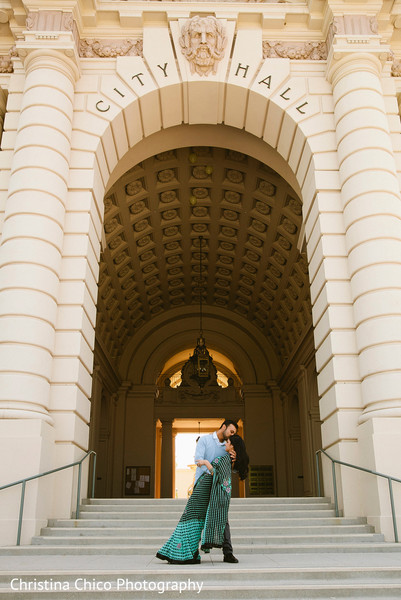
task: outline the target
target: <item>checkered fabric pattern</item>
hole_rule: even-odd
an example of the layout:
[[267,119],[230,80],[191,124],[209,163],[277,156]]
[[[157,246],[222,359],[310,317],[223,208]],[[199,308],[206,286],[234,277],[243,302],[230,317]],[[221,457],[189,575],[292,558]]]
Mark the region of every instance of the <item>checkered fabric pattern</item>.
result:
[[221,548],[231,494],[231,461],[228,454],[224,456],[216,458],[212,463],[214,470],[213,478],[210,474],[203,474],[197,482],[176,528],[172,535],[157,553],[156,556],[173,564],[192,564],[200,561],[198,548],[203,529],[202,550],[208,552],[213,547]]

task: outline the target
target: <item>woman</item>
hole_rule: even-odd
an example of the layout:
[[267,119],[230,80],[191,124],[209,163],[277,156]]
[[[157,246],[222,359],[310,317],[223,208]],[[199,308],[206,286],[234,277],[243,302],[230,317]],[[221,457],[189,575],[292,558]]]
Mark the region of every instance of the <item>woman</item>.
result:
[[202,537],[201,549],[209,553],[211,548],[221,548],[231,495],[231,476],[232,462],[229,452],[235,449],[236,457],[233,466],[234,470],[238,471],[241,481],[247,477],[249,460],[243,439],[237,435],[232,435],[226,442],[226,454],[215,459],[211,463],[205,459],[197,462],[198,466],[205,465],[209,471],[201,475],[196,484],[178,524],[173,534],[157,553],[156,557],[162,560],[166,560],[171,564],[199,564],[201,560],[199,554],[199,542]]

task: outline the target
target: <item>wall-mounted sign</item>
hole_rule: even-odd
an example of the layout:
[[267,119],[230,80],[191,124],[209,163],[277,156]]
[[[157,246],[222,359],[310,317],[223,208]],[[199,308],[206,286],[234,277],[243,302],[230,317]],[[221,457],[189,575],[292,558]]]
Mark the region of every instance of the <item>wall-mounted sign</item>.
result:
[[125,481],[124,496],[131,496],[150,495],[150,482],[151,466],[125,466]]
[[270,496],[274,495],[274,474],[272,465],[251,465],[249,471],[249,496]]

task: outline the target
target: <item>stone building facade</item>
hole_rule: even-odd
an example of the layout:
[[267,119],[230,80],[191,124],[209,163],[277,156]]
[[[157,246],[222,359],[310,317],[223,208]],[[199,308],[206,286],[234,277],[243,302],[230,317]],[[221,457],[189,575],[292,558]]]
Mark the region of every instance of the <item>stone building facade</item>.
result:
[[[332,457],[401,478],[401,281],[400,122],[398,97],[401,87],[401,4],[371,1],[363,5],[346,1],[250,2],[98,0],[3,0],[0,10],[0,447],[0,485],[78,460],[89,448],[98,451],[97,496],[126,496],[126,467],[147,467],[147,496],[172,496],[174,435],[181,431],[212,430],[225,416],[239,418],[254,473],[270,471],[270,494],[282,496],[317,495],[315,453],[322,446]],[[341,508],[346,516],[363,515],[391,540],[392,530],[386,482],[342,468],[337,470]],[[28,484],[23,534],[25,544],[51,516],[70,516],[77,476],[73,470]],[[217,371],[231,383],[214,394],[189,393],[169,385],[188,359],[199,334],[199,298],[203,305],[203,332]],[[1,543],[14,544],[19,489],[0,492]],[[324,461],[325,493],[331,495],[331,466]],[[258,493],[249,485],[238,494]]]

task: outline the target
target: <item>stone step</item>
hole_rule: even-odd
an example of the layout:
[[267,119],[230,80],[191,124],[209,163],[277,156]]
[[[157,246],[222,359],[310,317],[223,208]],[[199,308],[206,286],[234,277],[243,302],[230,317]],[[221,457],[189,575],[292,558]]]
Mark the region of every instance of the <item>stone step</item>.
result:
[[[327,544],[341,544],[364,543],[384,541],[383,534],[367,533],[360,534],[330,535],[298,535],[264,536],[260,535],[248,536],[235,535],[235,547],[239,553],[243,545],[273,545],[280,544],[285,545],[289,544],[312,545],[324,543]],[[32,544],[51,545],[89,545],[100,544],[105,546],[116,544],[139,545],[157,550],[166,540],[166,536],[151,536],[147,535],[142,537],[100,536],[95,536],[91,537],[79,536],[62,537],[58,536],[36,536],[32,538]]]
[[[374,599],[389,600],[395,598],[400,598],[401,588],[401,583],[366,583],[361,581],[356,583],[343,583],[289,584],[285,582],[274,585],[260,585],[258,581],[249,586],[236,584],[233,589],[222,588],[221,585],[215,585],[205,584],[200,587],[196,587],[179,592],[177,587],[166,590],[164,583],[158,590],[156,582],[148,582],[144,585],[145,589],[142,593],[142,597],[151,600],[162,597],[168,600],[191,600],[199,594],[202,599],[211,600],[229,599],[234,600],[256,600],[281,599],[298,600],[302,599],[315,600],[338,599],[343,598],[359,600]],[[58,600],[72,600],[81,599],[83,594],[91,600],[128,599],[132,600],[134,594],[139,593],[134,591],[134,583],[129,582],[124,586],[112,585],[105,590],[83,590],[79,581],[65,591],[48,592],[48,591],[21,592],[8,589],[1,591],[2,595],[13,600],[40,600],[49,599],[49,593]],[[181,582],[187,586],[186,582]]]
[[[103,528],[111,527],[116,529],[133,528],[140,526],[158,529],[162,526],[173,530],[177,522],[177,517],[164,518],[159,520],[151,519],[91,519],[87,518],[83,519],[50,519],[48,523],[49,527],[84,528],[90,528],[96,526]],[[279,518],[263,518],[263,525],[267,527],[271,526],[282,527],[294,527],[303,526],[309,528],[312,522],[317,527],[333,526],[338,527],[344,525],[363,525],[367,523],[366,518],[355,518],[333,517],[324,518],[316,517],[312,520],[308,518],[304,518],[292,517],[291,520]],[[258,529],[261,524],[260,519],[248,519],[245,524],[243,519],[230,513],[230,521],[236,529],[241,525],[248,527],[254,527]]]
[[[148,498],[96,498],[92,499],[84,499],[81,504],[86,505],[107,504],[111,505],[130,504],[141,506],[151,506],[156,505],[160,506],[179,505],[186,505],[187,499],[183,498],[162,498],[158,499]],[[330,498],[322,497],[259,497],[255,498],[232,498],[230,502],[230,506],[241,505],[251,505],[260,504],[264,505],[277,504],[331,504]]]
[[[178,579],[196,581],[201,577],[203,581],[215,585],[220,582],[221,586],[242,583],[246,580],[259,583],[280,583],[284,581],[294,584],[309,582],[318,583],[357,582],[376,583],[401,583],[401,567],[317,567],[247,568],[229,565],[214,566],[210,567],[203,564],[199,566],[188,565],[184,566],[170,565],[160,562],[162,569],[151,569],[146,571],[146,579],[154,581],[172,582]],[[24,582],[28,582],[35,578],[39,581],[45,580],[51,582],[61,581],[73,584],[78,578],[100,582],[109,582],[116,583],[119,578],[132,582],[144,580],[145,571],[136,569],[122,570],[117,568],[113,570],[90,570],[79,569],[72,571],[46,571],[45,575],[37,571],[10,571],[6,573],[0,573],[0,590],[5,589],[9,584],[11,579],[16,578]]]
[[[53,555],[59,554],[66,555],[106,555],[144,555],[153,556],[153,547],[138,544],[132,545],[120,543],[114,546],[101,544],[83,545],[80,537],[76,545],[61,544],[55,545],[46,545],[38,544],[27,546],[18,546],[0,547],[0,556],[10,556]],[[339,553],[392,552],[401,552],[399,544],[379,542],[327,543],[315,544],[256,544],[236,546],[236,554],[258,554],[295,553],[299,554],[310,553],[330,553],[335,552]]]
[[[299,503],[287,504],[278,503],[274,504],[236,504],[230,505],[230,513],[251,514],[256,513],[291,512],[323,512],[329,510],[333,510],[334,505],[330,503]],[[96,513],[101,512],[129,512],[153,514],[158,514],[162,513],[167,514],[171,512],[176,513],[182,511],[185,504],[171,504],[163,506],[158,504],[146,505],[122,504],[117,504],[86,504],[81,507],[80,512],[82,514],[94,512]]]
[[[259,521],[266,518],[286,518],[290,519],[293,517],[299,518],[300,517],[312,518],[317,517],[335,517],[335,510],[318,510],[320,511],[311,510],[307,511],[303,510],[291,511],[280,510],[274,511],[243,511],[239,513],[231,510],[229,512],[229,521],[235,518],[243,520],[255,520]],[[128,519],[134,519],[141,521],[145,518],[149,518],[151,514],[153,519],[159,521],[166,517],[171,518],[179,519],[182,513],[180,510],[170,511],[127,511],[92,511],[82,510],[80,513],[80,519]]]
[[[36,572],[21,574],[20,572],[10,573],[6,576],[0,576],[0,594],[14,598],[48,598],[50,593],[58,599],[63,598],[68,590],[70,599],[84,593],[90,599],[115,597],[117,592],[126,597],[135,590],[135,586],[145,594],[147,598],[155,598],[156,594],[174,598],[193,598],[200,589],[201,598],[247,598],[251,599],[278,598],[391,598],[398,597],[393,593],[401,591],[401,568],[331,568],[273,569],[205,568],[194,570],[188,565],[185,570],[181,567],[166,570],[138,571],[112,571],[108,573],[96,571],[54,572],[42,576]],[[36,585],[36,591],[22,591],[30,583]],[[44,592],[40,590],[40,584],[47,585],[48,591]],[[12,590],[10,584],[13,579],[13,587],[21,591]]]
[[[54,526],[42,528],[41,536],[99,536],[142,537],[146,531],[149,534],[153,531],[157,532],[160,536],[169,537],[174,527],[164,526],[158,526],[151,529],[145,526],[119,527],[112,526],[108,527],[101,527],[95,522],[96,526],[90,527],[81,527],[81,523],[77,522],[77,526],[64,527]],[[369,525],[331,525],[325,526],[319,525],[278,527],[262,525],[258,527],[243,527],[235,526],[232,531],[236,537],[245,534],[255,536],[263,534],[266,536],[283,535],[293,534],[298,535],[314,533],[319,533],[323,535],[340,534],[365,533],[374,533],[374,527]]]
[[[155,559],[155,553],[173,531],[182,513],[187,500],[161,499],[95,499],[83,503],[79,519],[52,519],[30,546],[0,548],[0,555],[15,561],[16,568],[23,564],[34,564],[31,574],[22,568],[14,576],[25,581],[59,581],[59,588],[27,590],[10,588],[11,573],[0,577],[0,596],[14,600],[75,600],[85,594],[87,600],[120,600],[136,597],[152,600],[162,596],[164,600],[193,600],[199,592],[188,588],[188,581],[202,585],[199,595],[203,600],[281,600],[330,600],[344,598],[359,600],[401,598],[401,544],[385,543],[382,534],[376,534],[365,518],[335,517],[332,504],[326,498],[254,498],[232,500],[229,513],[235,551],[240,560],[239,566],[223,563],[220,549],[203,556],[201,565],[174,566]],[[35,568],[38,564],[48,565],[52,560],[59,568],[72,563],[77,569],[54,570],[44,569],[42,577]],[[134,585],[145,581],[152,582],[153,587],[136,592]],[[83,589],[76,581],[85,578],[90,583]],[[137,566],[133,569],[121,570],[121,564]],[[316,568],[307,568],[310,556]],[[187,584],[181,591],[172,585]],[[375,566],[380,555],[381,567]],[[391,555],[393,567],[382,566],[389,564]],[[141,562],[146,569],[137,570]],[[373,566],[365,569],[360,564]]]

